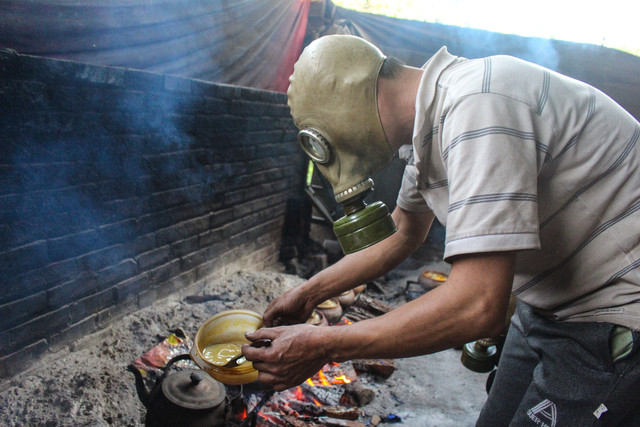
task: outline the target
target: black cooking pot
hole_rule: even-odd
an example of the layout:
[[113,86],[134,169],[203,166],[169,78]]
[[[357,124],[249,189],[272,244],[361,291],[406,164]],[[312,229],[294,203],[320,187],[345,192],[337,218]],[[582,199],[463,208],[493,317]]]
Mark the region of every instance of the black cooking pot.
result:
[[191,359],[187,353],[175,357],[168,362],[164,369],[164,373],[156,382],[151,391],[147,390],[141,372],[133,365],[129,365],[128,370],[134,374],[136,381],[136,388],[141,401],[147,409],[145,427],[173,427],[177,426],[194,427],[224,427],[228,404],[224,385],[211,377],[201,370],[184,370],[169,374],[171,366],[177,361]]

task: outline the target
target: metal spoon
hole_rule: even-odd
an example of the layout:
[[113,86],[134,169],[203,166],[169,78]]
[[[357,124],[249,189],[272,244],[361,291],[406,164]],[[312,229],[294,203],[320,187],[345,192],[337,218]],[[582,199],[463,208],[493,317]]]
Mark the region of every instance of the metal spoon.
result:
[[[246,358],[241,352],[239,355],[235,356],[231,359],[224,365],[221,367],[228,368],[234,368],[246,362]],[[250,344],[251,348],[252,347],[258,348],[272,345],[271,344],[271,340],[267,339],[260,339],[255,341]]]

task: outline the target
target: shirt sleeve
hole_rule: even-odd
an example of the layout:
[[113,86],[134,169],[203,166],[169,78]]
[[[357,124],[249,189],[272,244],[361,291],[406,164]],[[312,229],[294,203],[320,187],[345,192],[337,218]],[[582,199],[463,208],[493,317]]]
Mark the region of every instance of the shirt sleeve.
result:
[[537,174],[539,161],[544,160],[544,147],[536,142],[535,122],[539,119],[533,110],[524,103],[496,94],[483,93],[468,96],[458,101],[447,113],[444,120],[442,139],[442,155],[449,182],[449,204],[447,213],[445,258],[460,254],[497,251],[540,249],[538,232]]
[[413,212],[429,212],[431,211],[424,198],[417,188],[416,173],[416,168],[412,165],[407,165],[404,172],[400,191],[396,202],[397,206],[406,211]]

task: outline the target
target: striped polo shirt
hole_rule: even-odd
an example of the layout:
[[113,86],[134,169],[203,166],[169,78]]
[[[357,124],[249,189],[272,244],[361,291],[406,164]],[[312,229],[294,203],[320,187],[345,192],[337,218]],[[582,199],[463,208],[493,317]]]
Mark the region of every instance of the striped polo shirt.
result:
[[497,56],[472,60],[451,56],[444,47],[427,62],[418,93],[412,146],[404,146],[399,153],[407,163],[397,205],[407,211],[432,211],[446,228],[445,259],[462,254],[498,251],[519,251],[512,293],[551,319],[565,321],[607,321],[640,331],[640,123],[602,92],[586,84],[533,64],[508,56]]

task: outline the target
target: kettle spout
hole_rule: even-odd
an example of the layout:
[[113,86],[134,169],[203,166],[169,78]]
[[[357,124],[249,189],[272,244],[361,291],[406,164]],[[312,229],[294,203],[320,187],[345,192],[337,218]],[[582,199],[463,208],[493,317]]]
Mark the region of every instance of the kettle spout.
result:
[[127,370],[133,373],[135,378],[136,388],[138,396],[143,405],[148,408],[150,396],[150,392],[146,388],[142,374],[138,368],[131,364],[127,368]]

